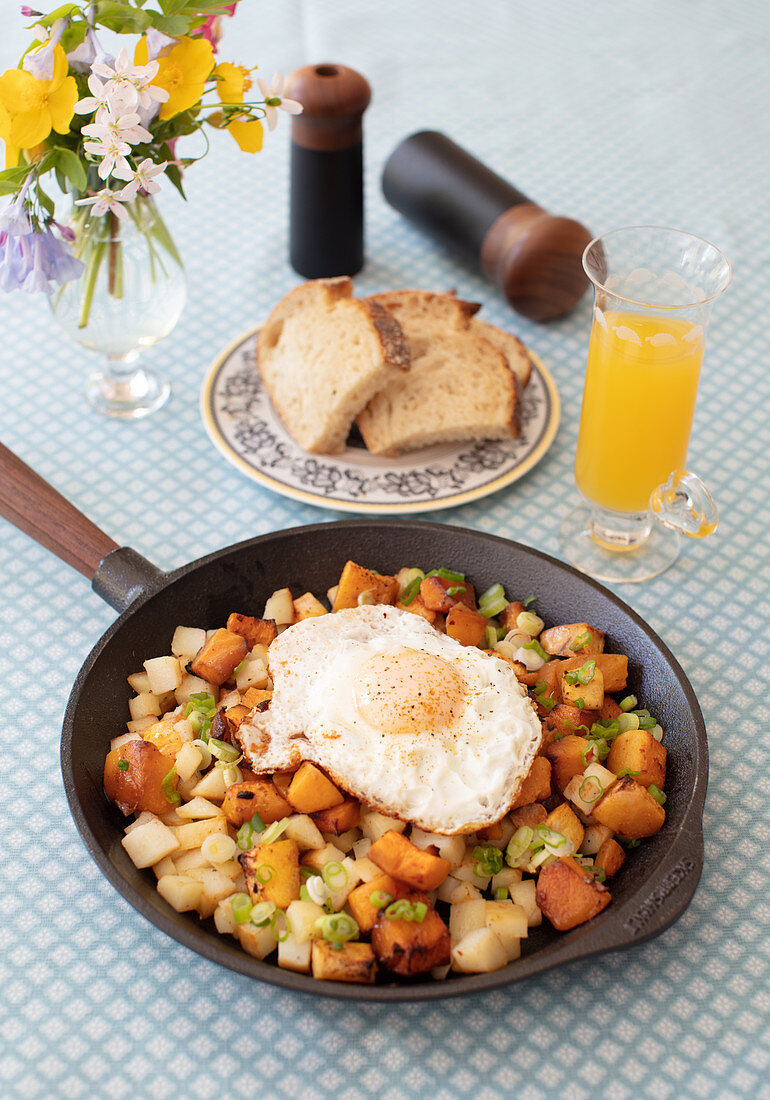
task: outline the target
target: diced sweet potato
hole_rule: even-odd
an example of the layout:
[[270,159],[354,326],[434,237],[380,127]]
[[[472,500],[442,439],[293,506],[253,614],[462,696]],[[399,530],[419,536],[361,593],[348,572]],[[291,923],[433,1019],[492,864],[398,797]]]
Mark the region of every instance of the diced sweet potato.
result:
[[583,825],[568,803],[564,802],[549,813],[544,823],[547,827],[564,836],[572,843],[572,851],[577,852],[583,840],[585,830]]
[[242,697],[242,705],[252,708],[256,707],[265,702],[269,703],[272,698],[272,690],[263,688],[258,688],[253,686],[248,688]]
[[228,787],[221,808],[232,827],[238,828],[258,813],[266,825],[293,814],[292,807],[278,792],[270,780],[258,778],[250,781],[238,783]]
[[224,713],[229,722],[237,729],[246,717],[250,714],[252,707],[242,704],[237,704],[226,709]]
[[[423,921],[389,920],[383,912],[379,914],[371,933],[372,946],[379,963],[389,971],[405,976],[428,972],[435,967],[448,964],[450,960],[450,937],[448,928],[435,909],[429,907]],[[409,900],[415,900],[413,895],[407,895]]]
[[537,671],[537,678],[534,684],[543,683],[540,693],[549,698],[553,698],[557,703],[561,703],[561,662],[552,660],[542,666]]
[[610,904],[611,898],[609,891],[578,863],[570,857],[563,857],[541,871],[537,881],[536,898],[537,905],[555,928],[560,931],[566,931],[594,917]]
[[536,756],[528,774],[525,778],[512,805],[513,810],[548,798],[551,794],[551,780],[552,766],[550,761],[544,756]]
[[313,940],[312,951],[312,972],[314,979],[372,984],[375,979],[377,967],[375,955],[372,947],[369,943],[351,942],[342,943],[341,949],[323,939]]
[[538,825],[544,823],[548,815],[544,806],[538,803],[522,806],[512,811],[510,816],[512,822],[517,829],[523,826],[533,828]]
[[308,761],[304,761],[293,775],[287,794],[287,799],[298,813],[311,814],[334,807],[345,801],[345,797],[320,769]]
[[271,901],[278,907],[285,910],[290,902],[299,898],[300,883],[298,846],[295,841],[282,839],[268,844],[260,844],[239,856],[249,893],[255,904],[260,901]]
[[461,603],[456,603],[449,611],[446,618],[446,633],[462,644],[468,646],[476,646],[484,636],[487,625],[487,620],[473,609]]
[[273,774],[272,781],[278,792],[282,797],[288,800],[288,791],[295,774],[294,772],[282,772]]
[[240,635],[245,639],[249,652],[257,645],[269,646],[278,634],[275,620],[261,619],[232,612],[227,621],[227,631]]
[[394,900],[405,895],[411,889],[404,884],[400,883],[389,875],[381,874],[369,880],[354,888],[348,896],[346,903],[358,925],[362,933],[369,933],[376,923],[379,910],[382,906],[377,906],[371,902],[372,895],[378,892],[392,896]]
[[[467,581],[458,581],[436,576],[430,576],[423,579],[420,585],[420,595],[427,609],[447,614],[458,602],[470,608],[475,608],[475,594],[472,584]],[[457,589],[450,596],[449,589]]]
[[645,787],[630,777],[623,777],[602,797],[593,809],[592,816],[601,824],[605,825],[622,836],[631,839],[637,839],[655,835],[663,825],[665,820],[665,812],[662,806],[656,801]]
[[622,847],[613,839],[609,838],[603,842],[594,859],[595,865],[603,869],[607,878],[617,873],[620,869],[625,861],[626,856]]
[[[604,684],[604,691],[610,693],[618,691],[626,687],[628,671],[628,658],[620,654],[606,653],[590,654],[590,659],[595,660],[597,667],[602,673]],[[562,671],[578,669],[583,665],[588,658],[582,653],[561,663]]]
[[587,738],[572,734],[567,734],[561,740],[553,742],[547,746],[546,754],[552,765],[552,780],[557,789],[562,792],[572,778],[585,770],[588,760],[585,754],[589,747]]
[[617,702],[605,693],[604,701],[599,711],[599,719],[604,720],[611,720],[617,718],[623,713]]
[[526,610],[523,603],[516,601],[511,601],[498,617],[501,625],[508,632],[517,628],[517,620],[519,615]]
[[449,861],[418,848],[402,834],[389,830],[369,849],[368,858],[385,872],[417,889],[429,891],[438,887],[450,873],[451,865]]
[[307,592],[294,600],[294,605],[295,617],[298,622],[310,617],[318,617],[327,614],[327,610],[321,602],[310,592]]
[[317,827],[324,833],[339,835],[358,826],[360,819],[360,803],[355,800],[347,799],[333,807],[311,814]]
[[584,622],[579,623],[564,624],[543,630],[540,636],[540,643],[547,653],[557,656],[573,657],[577,653],[582,660],[604,652],[604,633]]
[[406,606],[398,600],[395,605],[398,609],[407,611],[421,616],[434,626],[438,613],[427,608],[419,592],[418,592],[414,599]]
[[502,823],[498,821],[477,831],[477,835],[480,842],[486,844],[494,844],[499,846],[502,842],[503,836],[503,828]]
[[167,757],[174,758],[182,745],[182,739],[178,732],[174,729],[174,725],[178,718],[167,718],[154,723],[141,731],[141,737],[152,744]]
[[[162,783],[172,769],[174,763],[153,744],[144,740],[131,740],[112,751],[106,756],[104,772],[104,787],[106,796],[118,805],[124,814],[147,811],[159,815],[168,813],[172,806],[163,791]],[[170,791],[176,791],[177,779],[175,775],[169,783]],[[120,763],[125,763],[128,767],[122,767]]]
[[215,685],[220,685],[231,677],[235,669],[247,654],[249,648],[244,636],[220,627],[207,641],[190,664],[190,671],[195,675]]
[[365,568],[349,560],[342,570],[333,606],[334,611],[358,606],[359,597],[364,595],[367,602],[378,604],[393,604],[399,588],[395,577],[382,575]]
[[[608,768],[616,774],[626,771],[643,786],[648,788],[652,783],[662,790],[665,783],[667,752],[664,746],[657,741],[649,730],[637,729],[621,733],[612,743],[609,755],[606,762]],[[143,736],[147,737],[146,730]]]

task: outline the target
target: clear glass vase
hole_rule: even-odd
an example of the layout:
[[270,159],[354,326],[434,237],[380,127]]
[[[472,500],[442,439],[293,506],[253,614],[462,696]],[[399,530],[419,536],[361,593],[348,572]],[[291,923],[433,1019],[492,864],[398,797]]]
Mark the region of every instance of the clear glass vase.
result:
[[125,206],[128,216],[124,221],[110,212],[96,217],[90,207],[75,206],[69,224],[75,235],[72,251],[86,266],[80,278],[63,286],[51,299],[51,308],[58,323],[75,342],[106,357],[106,362],[88,376],[85,395],[92,406],[105,415],[127,418],[143,417],[164,406],[170,395],[170,385],[138,362],[141,351],[163,339],[176,325],[186,302],[186,282],[182,260],[151,196],[139,195]]

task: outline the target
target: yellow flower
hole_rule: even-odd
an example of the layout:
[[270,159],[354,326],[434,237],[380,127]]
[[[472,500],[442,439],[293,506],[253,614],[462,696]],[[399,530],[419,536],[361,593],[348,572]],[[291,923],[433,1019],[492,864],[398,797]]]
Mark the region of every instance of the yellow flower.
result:
[[253,86],[250,77],[250,71],[243,66],[238,66],[228,62],[221,62],[214,70],[213,75],[217,78],[217,92],[221,102],[230,103],[239,103],[243,102],[245,92]]
[[20,148],[27,149],[37,145],[48,137],[52,129],[63,134],[68,132],[78,94],[76,80],[68,74],[67,58],[62,46],[56,45],[54,52],[53,78],[49,81],[38,80],[25,70],[17,69],[8,70],[0,76],[0,101],[10,116],[10,143]]
[[[214,68],[214,59],[211,44],[203,38],[183,37],[176,39],[176,45],[164,49],[157,58],[159,69],[151,84],[169,91],[169,99],[160,107],[159,120],[166,120],[196,104],[204,92],[206,79]],[[146,38],[142,38],[136,46],[134,64],[146,65],[148,61],[148,52]]]
[[242,151],[253,153],[260,151],[263,143],[263,127],[260,121],[243,115],[242,118],[236,118],[227,125],[226,129],[233,137]]
[[11,142],[11,116],[0,101],[0,139],[4,142],[6,147],[5,160],[5,168],[17,167],[20,149]]

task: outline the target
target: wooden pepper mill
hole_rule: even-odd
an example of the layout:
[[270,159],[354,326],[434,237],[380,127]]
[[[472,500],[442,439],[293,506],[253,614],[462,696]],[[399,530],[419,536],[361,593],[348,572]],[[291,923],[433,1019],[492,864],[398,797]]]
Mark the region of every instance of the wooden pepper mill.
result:
[[440,132],[423,131],[406,138],[391,155],[385,167],[382,180],[383,194],[392,206],[469,261],[500,288],[510,304],[525,317],[544,322],[567,314],[578,302],[589,285],[582,267],[582,253],[593,236],[583,225],[569,218],[552,216]]
[[289,78],[286,94],[303,105],[303,112],[292,118],[290,215],[290,262],[295,271],[308,279],[356,274],[364,264],[362,116],[371,99],[371,89],[366,79],[353,69],[337,64],[318,64],[297,69]]

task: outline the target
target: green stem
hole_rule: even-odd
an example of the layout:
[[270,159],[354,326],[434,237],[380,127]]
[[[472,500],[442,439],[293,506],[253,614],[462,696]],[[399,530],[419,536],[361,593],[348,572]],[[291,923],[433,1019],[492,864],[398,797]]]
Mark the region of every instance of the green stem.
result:
[[87,327],[94,293],[99,271],[103,258],[106,244],[103,240],[92,245],[87,262],[86,272],[82,277],[85,281],[85,288],[81,304],[78,326],[80,329]]

